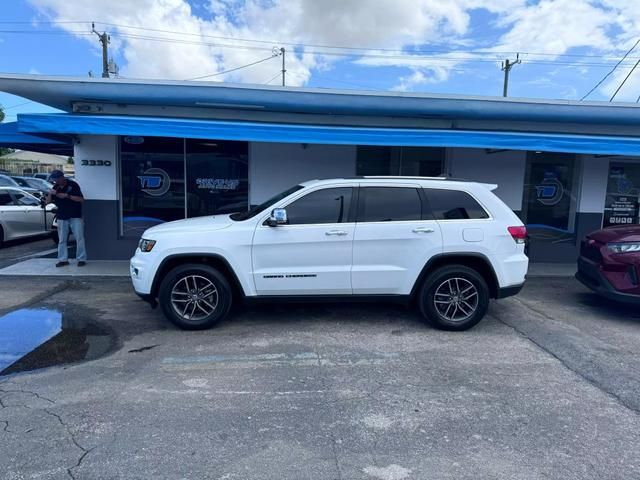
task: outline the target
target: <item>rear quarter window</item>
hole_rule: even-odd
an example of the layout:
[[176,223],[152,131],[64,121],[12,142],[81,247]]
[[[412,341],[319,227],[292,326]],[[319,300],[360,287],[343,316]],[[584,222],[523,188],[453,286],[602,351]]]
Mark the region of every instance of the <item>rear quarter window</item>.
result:
[[465,192],[457,190],[431,189],[424,189],[434,216],[436,220],[482,219],[487,219],[489,216],[485,209],[469,194]]

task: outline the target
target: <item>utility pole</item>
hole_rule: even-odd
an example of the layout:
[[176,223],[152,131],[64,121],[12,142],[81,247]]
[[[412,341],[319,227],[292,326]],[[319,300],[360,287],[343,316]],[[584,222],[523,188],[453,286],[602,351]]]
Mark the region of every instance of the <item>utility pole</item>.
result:
[[285,86],[286,82],[285,81],[286,68],[285,67],[285,48],[281,46],[280,50],[282,57],[282,86]]
[[514,65],[520,64],[522,62],[519,58],[519,53],[518,53],[514,62],[510,62],[508,58],[502,64],[502,71],[504,71],[504,80],[503,93],[503,97],[507,97],[509,76],[510,72]]
[[104,78],[110,78],[109,71],[108,46],[110,42],[110,37],[105,31],[101,34],[95,29],[95,25],[96,24],[92,23],[92,32],[97,35],[102,46],[103,67],[102,76]]

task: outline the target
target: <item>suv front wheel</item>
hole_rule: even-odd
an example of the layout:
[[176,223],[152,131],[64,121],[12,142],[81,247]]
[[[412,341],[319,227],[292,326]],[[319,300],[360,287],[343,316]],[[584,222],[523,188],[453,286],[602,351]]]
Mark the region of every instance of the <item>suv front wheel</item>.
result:
[[162,281],[159,291],[159,302],[166,317],[173,323],[182,329],[193,330],[208,329],[226,317],[231,307],[232,297],[231,287],[224,275],[214,268],[207,265],[186,264],[175,268],[168,273]]
[[427,276],[420,291],[419,306],[422,313],[428,323],[439,329],[457,331],[466,330],[476,325],[484,316],[487,310],[489,302],[489,291],[486,281],[476,270],[460,265],[451,265],[439,268]]

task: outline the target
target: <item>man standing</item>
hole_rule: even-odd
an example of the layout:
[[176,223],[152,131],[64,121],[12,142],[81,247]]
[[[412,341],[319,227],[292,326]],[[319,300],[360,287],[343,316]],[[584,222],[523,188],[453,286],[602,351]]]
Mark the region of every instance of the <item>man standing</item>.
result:
[[69,266],[67,241],[70,229],[75,237],[77,247],[76,256],[78,262],[77,264],[80,268],[86,264],[86,253],[84,237],[84,225],[82,215],[82,204],[84,200],[80,187],[77,183],[65,177],[63,172],[59,170],[55,170],[50,174],[50,179],[54,184],[47,197],[47,203],[54,203],[57,207],[57,226],[59,239],[58,248],[58,260],[56,267]]

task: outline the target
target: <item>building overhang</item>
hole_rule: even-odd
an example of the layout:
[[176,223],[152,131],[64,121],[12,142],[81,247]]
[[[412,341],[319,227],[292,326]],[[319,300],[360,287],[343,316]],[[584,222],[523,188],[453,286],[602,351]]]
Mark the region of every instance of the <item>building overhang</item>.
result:
[[630,103],[588,102],[454,95],[423,94],[413,93],[300,88],[233,84],[217,82],[168,81],[58,77],[0,74],[0,90],[69,112],[84,113],[100,113],[90,110],[107,104],[115,107],[128,105],[191,108],[207,111],[223,109],[250,112],[273,112],[297,114],[346,115],[461,120],[479,120],[572,123],[588,125],[640,125],[640,105]]
[[103,115],[52,114],[18,114],[18,132],[39,135],[51,134],[62,135],[108,135],[170,137],[265,142],[323,144],[460,147],[561,152],[591,154],[640,156],[640,138],[627,136],[579,135],[571,134],[439,129],[386,128],[267,123],[179,118]]
[[73,145],[70,137],[51,134],[42,134],[44,135],[24,133],[18,130],[17,122],[0,123],[0,147],[2,147],[46,153],[68,156],[73,156]]

